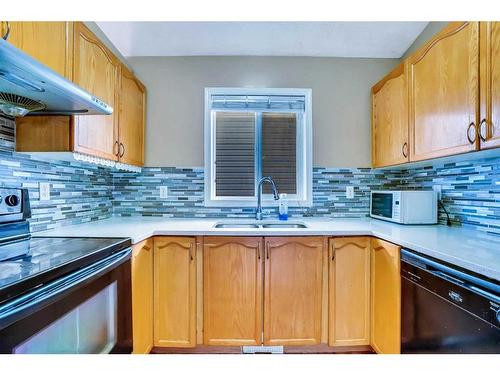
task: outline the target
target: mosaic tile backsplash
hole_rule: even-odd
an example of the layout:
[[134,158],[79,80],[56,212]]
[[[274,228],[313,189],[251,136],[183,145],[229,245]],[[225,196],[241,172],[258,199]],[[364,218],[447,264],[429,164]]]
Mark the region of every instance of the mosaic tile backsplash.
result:
[[[143,168],[141,173],[122,172],[77,162],[50,161],[37,160],[26,155],[14,153],[15,145],[15,134],[13,121],[0,117],[0,186],[12,186],[29,188],[33,214],[31,221],[33,232],[59,226],[103,219],[114,216],[211,217],[253,217],[253,208],[204,208],[204,179],[203,168]],[[479,160],[448,163],[438,161],[429,166],[396,170],[374,170],[367,168],[313,168],[313,208],[290,208],[291,215],[300,216],[307,215],[337,217],[363,217],[369,214],[369,191],[375,189],[431,189],[435,185],[441,185],[443,203],[451,218],[454,225],[462,225],[500,235],[500,157]],[[38,182],[49,182],[51,186],[51,201],[39,201]],[[345,190],[347,185],[353,185],[355,189],[355,199],[346,199]],[[169,194],[168,199],[160,199],[158,186],[168,186]],[[444,211],[440,209],[440,223],[446,223]],[[268,214],[276,214],[275,210],[268,210]]]

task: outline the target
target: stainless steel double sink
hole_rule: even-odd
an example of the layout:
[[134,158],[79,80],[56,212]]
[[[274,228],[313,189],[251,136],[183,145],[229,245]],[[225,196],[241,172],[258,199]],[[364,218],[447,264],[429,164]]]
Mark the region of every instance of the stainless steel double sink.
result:
[[236,223],[221,222],[215,224],[213,228],[226,229],[283,229],[287,229],[291,228],[296,229],[304,229],[308,228],[306,224],[302,223],[297,223],[291,222],[289,223],[285,222],[281,223],[281,222],[272,223],[268,222],[258,223]]

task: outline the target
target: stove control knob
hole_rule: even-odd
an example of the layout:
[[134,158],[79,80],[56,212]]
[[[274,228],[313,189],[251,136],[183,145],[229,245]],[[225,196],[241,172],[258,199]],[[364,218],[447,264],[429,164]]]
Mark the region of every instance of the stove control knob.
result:
[[18,205],[20,200],[19,201],[19,197],[15,195],[10,195],[6,197],[5,198],[5,202],[8,206],[13,207]]

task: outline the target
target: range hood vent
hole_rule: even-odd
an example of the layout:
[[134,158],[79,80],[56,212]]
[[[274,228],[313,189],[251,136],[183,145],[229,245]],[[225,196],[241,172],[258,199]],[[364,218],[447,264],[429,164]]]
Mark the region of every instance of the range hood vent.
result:
[[29,115],[68,115],[75,114],[98,115],[108,115],[113,112],[113,108],[55,72],[4,40],[0,38],[0,111],[9,116],[14,117]]

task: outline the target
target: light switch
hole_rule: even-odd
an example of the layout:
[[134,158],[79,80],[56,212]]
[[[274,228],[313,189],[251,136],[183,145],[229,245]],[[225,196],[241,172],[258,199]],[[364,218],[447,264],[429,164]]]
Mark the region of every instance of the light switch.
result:
[[46,201],[50,200],[50,184],[48,183],[41,183],[43,182],[39,183],[39,197],[40,201]]
[[346,198],[349,199],[353,199],[354,197],[354,186],[347,186],[346,189]]
[[168,198],[168,187],[166,186],[160,186],[160,197],[161,199],[165,199]]

